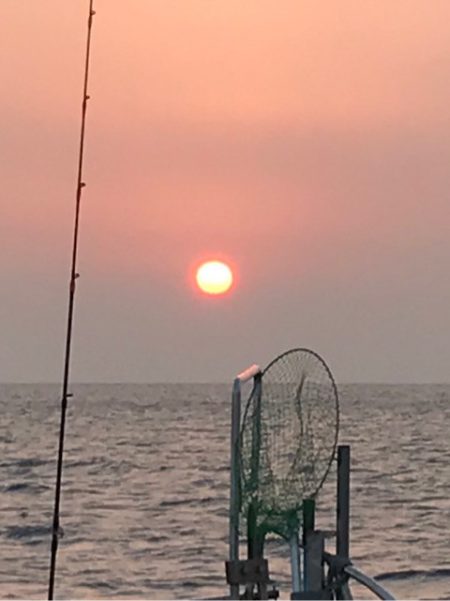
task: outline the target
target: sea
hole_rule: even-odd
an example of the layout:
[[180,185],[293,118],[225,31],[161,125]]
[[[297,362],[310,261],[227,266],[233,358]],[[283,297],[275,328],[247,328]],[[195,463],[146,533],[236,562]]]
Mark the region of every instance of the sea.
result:
[[[229,480],[230,385],[209,384],[89,384],[73,386],[67,417],[61,513],[62,537],[58,553],[55,597],[61,599],[203,599],[227,595],[224,565],[227,555]],[[399,385],[357,384],[340,386],[340,444],[351,444],[351,554],[354,564],[401,599],[450,599],[450,385]],[[56,385],[10,385],[0,385],[0,598],[42,599],[46,598],[60,411],[60,387]],[[284,599],[289,599],[289,552],[284,541],[273,540],[266,546],[270,569]],[[318,498],[317,527],[332,531],[335,523],[336,468],[332,469]],[[355,589],[357,598],[372,598],[361,589]],[[328,539],[327,546],[333,552],[334,539]]]

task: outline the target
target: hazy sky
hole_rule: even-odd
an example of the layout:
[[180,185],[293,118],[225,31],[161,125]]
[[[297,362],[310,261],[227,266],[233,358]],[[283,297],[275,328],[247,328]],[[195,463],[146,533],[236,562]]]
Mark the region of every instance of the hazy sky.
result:
[[[280,352],[296,346],[309,346],[323,355],[339,381],[450,381],[450,35],[450,2],[435,0],[97,0],[93,33],[90,94],[81,231],[72,375],[78,381],[227,381],[252,361],[263,365]],[[0,170],[1,192],[0,245],[0,381],[58,381],[62,369],[88,0],[0,0]],[[194,290],[191,272],[201,258],[227,257],[236,270],[237,284],[232,295],[208,299]]]

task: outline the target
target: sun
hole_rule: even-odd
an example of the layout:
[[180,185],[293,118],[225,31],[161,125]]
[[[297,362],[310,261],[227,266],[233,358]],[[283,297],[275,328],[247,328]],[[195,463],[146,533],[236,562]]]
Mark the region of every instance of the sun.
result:
[[231,287],[233,283],[233,274],[231,268],[224,262],[216,260],[204,262],[197,270],[196,275],[196,282],[201,291],[210,295],[220,295],[226,293]]

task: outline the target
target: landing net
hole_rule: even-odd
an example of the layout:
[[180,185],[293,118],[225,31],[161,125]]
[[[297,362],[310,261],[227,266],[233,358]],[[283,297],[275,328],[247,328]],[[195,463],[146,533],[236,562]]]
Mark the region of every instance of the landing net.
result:
[[298,530],[303,499],[316,497],[329,471],[337,443],[339,416],[337,389],[331,372],[323,360],[315,353],[306,349],[294,349],[281,355],[269,364],[262,374],[261,380],[255,384],[246,406],[242,421],[240,447],[241,461],[241,511],[247,523],[249,537],[258,533],[259,539],[269,532],[274,532],[285,538]]

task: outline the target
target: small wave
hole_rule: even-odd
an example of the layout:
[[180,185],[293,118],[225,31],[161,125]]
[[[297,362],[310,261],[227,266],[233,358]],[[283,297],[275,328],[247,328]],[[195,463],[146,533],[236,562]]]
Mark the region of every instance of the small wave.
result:
[[197,529],[191,528],[183,529],[183,528],[179,530],[178,535],[181,536],[193,536],[197,535]]
[[405,580],[415,578],[431,579],[434,578],[446,578],[450,577],[450,568],[437,568],[432,570],[417,570],[413,569],[382,573],[375,576],[375,579],[380,581],[387,580]]
[[29,467],[36,467],[48,464],[50,462],[49,461],[36,458],[26,458],[22,459],[19,459],[13,463],[18,467],[26,468]]
[[145,539],[147,543],[159,543],[164,542],[170,540],[168,536],[164,535],[150,535]]
[[82,467],[90,467],[94,465],[101,465],[108,462],[108,458],[104,457],[93,457],[86,460],[74,460],[65,462],[65,468],[72,469]]
[[19,459],[11,461],[6,461],[0,462],[0,468],[17,468],[17,471],[22,470],[27,470],[34,467],[38,467],[49,463],[49,461],[37,459],[38,458],[31,458],[27,459]]
[[4,492],[24,492],[39,493],[50,489],[50,487],[44,485],[30,484],[23,482],[17,482],[5,487]]
[[202,505],[222,501],[222,499],[217,497],[203,497],[201,498],[193,501],[196,502]]
[[195,589],[200,588],[201,585],[199,585],[198,581],[189,580],[185,580],[180,583],[183,588]]
[[201,486],[214,486],[215,482],[216,481],[212,478],[205,477],[198,479],[192,481],[192,485],[196,487]]
[[164,500],[160,503],[160,507],[167,507],[183,505],[189,506],[202,505],[207,505],[222,499],[214,497],[202,497],[200,498],[189,498],[177,500]]
[[12,526],[6,526],[6,538],[17,540],[21,540],[30,544],[35,544],[47,538],[51,531],[51,527],[49,526],[36,525],[32,526],[21,526],[16,525]]
[[120,587],[116,584],[112,584],[109,582],[101,580],[100,580],[95,581],[82,583],[82,585],[91,588],[99,590],[108,590],[112,591],[116,590]]
[[175,500],[169,501],[171,500],[165,500],[161,502],[159,506],[162,507],[169,507],[183,505],[189,502],[189,500],[182,499],[180,500]]
[[9,485],[5,488],[5,492],[17,492],[26,490],[27,491],[30,487],[31,486],[26,483],[17,483]]

